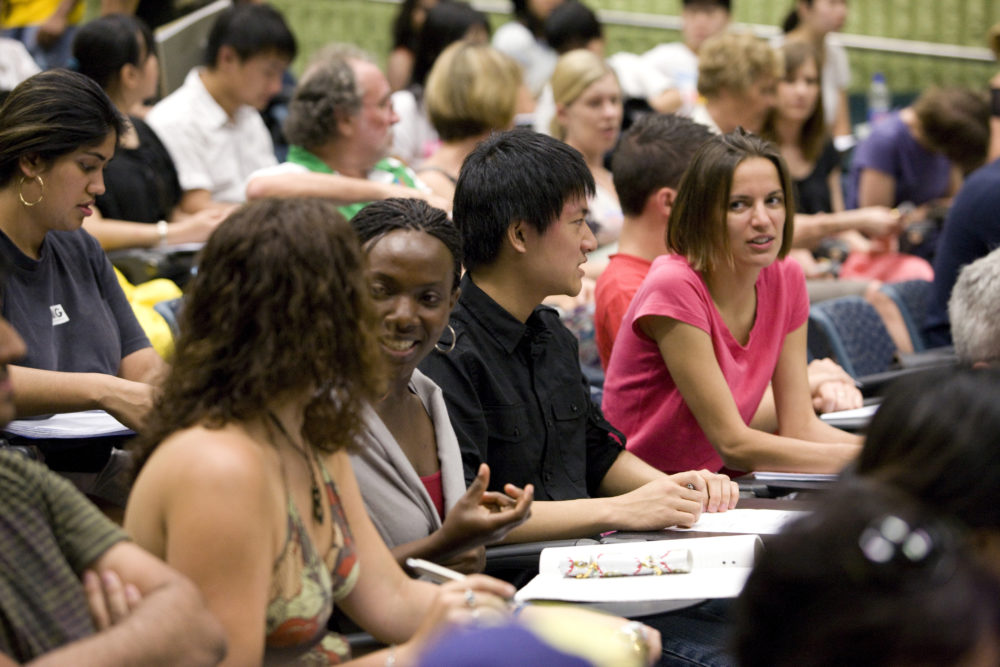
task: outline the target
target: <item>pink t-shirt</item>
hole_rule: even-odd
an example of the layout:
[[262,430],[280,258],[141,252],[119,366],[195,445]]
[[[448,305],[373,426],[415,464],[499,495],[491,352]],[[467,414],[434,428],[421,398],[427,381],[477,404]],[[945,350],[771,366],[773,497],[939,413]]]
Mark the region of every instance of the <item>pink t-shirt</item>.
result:
[[802,269],[793,261],[780,260],[761,270],[756,285],[758,300],[756,317],[746,347],[736,341],[722,319],[700,274],[691,269],[686,259],[675,255],[664,255],[656,259],[627,312],[612,352],[604,387],[603,410],[608,420],[627,435],[627,449],[660,470],[669,473],[704,468],[716,472],[723,468],[723,460],[707,439],[674,383],[657,346],[635,323],[641,317],[651,315],[667,316],[701,329],[710,335],[717,360],[744,422],[749,424],[774,373],[785,336],[802,325],[808,319],[809,305]]
[[618,253],[610,256],[608,265],[598,278],[595,289],[595,311],[594,318],[596,342],[603,369],[607,369],[613,345],[621,324],[633,297],[652,265],[651,261],[629,254]]

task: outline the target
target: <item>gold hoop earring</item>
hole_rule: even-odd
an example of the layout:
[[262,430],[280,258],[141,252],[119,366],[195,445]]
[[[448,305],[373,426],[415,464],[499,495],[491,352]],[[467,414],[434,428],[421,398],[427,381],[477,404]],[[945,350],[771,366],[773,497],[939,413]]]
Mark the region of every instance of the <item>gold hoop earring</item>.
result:
[[21,175],[18,182],[18,195],[21,202],[25,207],[33,207],[42,201],[44,197],[44,183],[40,175],[37,175],[32,179],[38,182],[41,191],[39,196],[33,203],[26,200],[23,194],[23,185],[26,179],[24,175]]
[[440,341],[435,344],[435,350],[440,353],[447,354],[452,351],[455,347],[457,340],[457,335],[452,325],[450,323],[446,326],[451,333],[451,341],[450,346],[445,349],[439,346],[441,345]]

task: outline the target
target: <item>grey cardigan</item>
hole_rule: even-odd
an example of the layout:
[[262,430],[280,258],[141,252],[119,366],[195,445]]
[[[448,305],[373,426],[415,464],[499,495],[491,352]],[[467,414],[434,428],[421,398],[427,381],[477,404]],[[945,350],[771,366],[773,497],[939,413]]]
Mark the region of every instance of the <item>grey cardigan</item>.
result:
[[[425,537],[441,527],[442,523],[428,493],[416,472],[392,435],[372,407],[366,405],[363,414],[366,429],[359,443],[359,451],[351,454],[351,462],[368,512],[376,528],[390,548]],[[421,400],[432,420],[436,436],[439,462],[441,471],[445,511],[449,510],[465,492],[464,470],[456,436],[452,427],[440,387],[418,370],[414,370],[410,385]]]

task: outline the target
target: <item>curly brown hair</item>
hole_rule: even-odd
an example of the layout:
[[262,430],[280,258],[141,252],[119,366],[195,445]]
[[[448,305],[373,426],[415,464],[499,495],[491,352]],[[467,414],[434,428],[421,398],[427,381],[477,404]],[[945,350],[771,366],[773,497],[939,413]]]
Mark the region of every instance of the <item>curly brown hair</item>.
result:
[[331,203],[316,199],[262,199],[242,206],[215,230],[202,251],[198,271],[185,297],[173,367],[135,450],[140,467],[160,442],[173,432],[198,423],[213,428],[259,418],[267,407],[305,392],[312,392],[303,409],[302,438],[313,447],[328,453],[352,444],[361,427],[360,413],[363,402],[379,394],[383,377],[373,332],[373,315],[363,270],[365,260],[353,229]]

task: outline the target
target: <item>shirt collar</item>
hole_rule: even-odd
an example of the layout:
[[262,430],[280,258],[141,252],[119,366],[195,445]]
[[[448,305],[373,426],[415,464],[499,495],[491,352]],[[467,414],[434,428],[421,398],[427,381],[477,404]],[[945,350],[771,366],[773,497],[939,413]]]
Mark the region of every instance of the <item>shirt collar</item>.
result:
[[506,353],[511,354],[523,338],[528,327],[512,315],[475,284],[468,273],[461,280],[461,289],[460,302],[464,305],[466,310],[497,342]]
[[286,160],[292,163],[297,164],[306,168],[311,172],[333,174],[333,170],[317,156],[303,147],[296,145],[290,145]]

